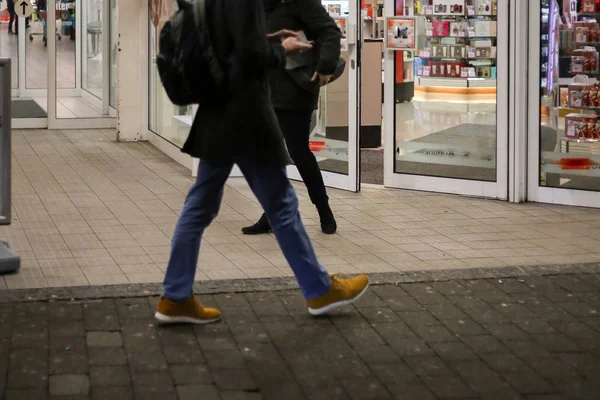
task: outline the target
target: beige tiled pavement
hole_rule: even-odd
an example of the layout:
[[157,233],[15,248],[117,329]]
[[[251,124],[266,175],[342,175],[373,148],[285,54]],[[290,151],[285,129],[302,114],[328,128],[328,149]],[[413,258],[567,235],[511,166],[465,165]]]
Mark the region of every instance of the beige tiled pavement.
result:
[[[22,269],[18,274],[0,277],[0,289],[152,282],[161,282],[168,258],[170,237],[187,190],[192,182],[189,172],[146,143],[116,144],[114,131],[44,131],[15,131],[13,143],[13,225],[0,227],[0,238],[6,238],[22,257]],[[308,200],[303,184],[297,184],[303,218],[321,262],[333,273],[377,272],[589,262],[600,261],[600,210],[537,204],[517,204],[455,196],[397,190],[366,188],[359,194],[330,190],[331,203],[339,223],[339,234],[330,236],[320,233],[317,214]],[[197,280],[290,276],[291,272],[273,236],[242,236],[239,229],[257,219],[261,210],[245,182],[239,178],[228,181],[220,215],[206,232],[197,272]]]

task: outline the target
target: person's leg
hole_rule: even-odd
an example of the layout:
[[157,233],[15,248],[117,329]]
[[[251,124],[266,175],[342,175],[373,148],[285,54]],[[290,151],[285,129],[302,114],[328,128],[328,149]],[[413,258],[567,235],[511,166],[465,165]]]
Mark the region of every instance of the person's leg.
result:
[[[329,205],[327,193],[321,172],[316,159],[309,146],[310,128],[313,111],[308,110],[278,110],[276,112],[281,129],[284,135],[289,154],[298,170],[308,191],[311,201],[316,207],[319,213],[322,231],[329,234],[335,233],[337,229],[335,218]],[[272,231],[264,214],[255,225],[241,229],[244,234],[262,234]]]
[[315,157],[309,146],[310,132],[310,126],[313,112],[309,110],[293,110],[287,111],[281,110],[276,112],[280,126],[284,136],[289,154],[298,170],[308,191],[311,202],[317,206],[328,203],[328,196],[319,166]]
[[[175,322],[212,322],[213,318],[204,318],[202,313],[196,308],[199,304],[193,295],[193,284],[198,261],[201,238],[204,231],[218,214],[223,194],[223,188],[232,168],[232,164],[218,166],[201,160],[196,181],[191,188],[187,196],[173,235],[171,252],[163,285],[163,294],[156,317],[162,323]],[[213,317],[215,313],[210,311]]]
[[312,314],[322,314],[336,307],[351,303],[361,297],[365,292],[368,286],[368,278],[364,275],[351,279],[346,280],[338,277],[330,277],[325,269],[318,261],[310,240],[299,215],[297,196],[285,173],[285,167],[258,167],[242,164],[240,168],[253,192],[263,207],[281,249],[292,269]]
[[[10,9],[10,8],[8,9],[10,17],[8,29],[9,32],[13,32],[13,27],[15,19],[15,14],[14,9]],[[12,0],[7,0],[10,1]]]

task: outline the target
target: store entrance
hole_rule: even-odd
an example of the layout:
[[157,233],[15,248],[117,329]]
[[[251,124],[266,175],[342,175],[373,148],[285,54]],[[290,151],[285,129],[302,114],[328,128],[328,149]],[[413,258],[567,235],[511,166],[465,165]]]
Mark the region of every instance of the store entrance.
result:
[[116,0],[60,0],[54,1],[32,0],[15,1],[16,18],[11,27],[10,21],[13,11],[6,5],[8,0],[1,3],[4,8],[0,12],[1,25],[0,36],[0,57],[11,58],[12,80],[12,116],[14,128],[110,128],[116,126],[115,115],[116,25]]
[[[386,0],[385,103],[385,185],[391,187],[462,194],[504,199],[508,198],[508,106],[508,30],[509,0],[408,0],[402,1]],[[407,93],[408,82],[412,82],[413,89]],[[406,30],[411,41],[400,34]]]

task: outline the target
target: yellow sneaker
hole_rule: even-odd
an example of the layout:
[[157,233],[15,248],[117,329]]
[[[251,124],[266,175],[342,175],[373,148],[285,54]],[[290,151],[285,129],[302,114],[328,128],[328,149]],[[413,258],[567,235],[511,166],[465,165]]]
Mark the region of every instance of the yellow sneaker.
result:
[[322,296],[311,300],[307,300],[308,310],[313,315],[320,315],[330,311],[335,308],[345,305],[352,304],[366,293],[369,285],[369,279],[367,275],[362,275],[349,279],[344,279],[336,275],[331,275],[331,286],[329,292]]
[[218,321],[221,317],[221,313],[218,309],[204,307],[196,296],[193,296],[182,302],[176,302],[163,297],[160,298],[157,311],[154,316],[160,324],[174,324],[179,323],[206,324]]

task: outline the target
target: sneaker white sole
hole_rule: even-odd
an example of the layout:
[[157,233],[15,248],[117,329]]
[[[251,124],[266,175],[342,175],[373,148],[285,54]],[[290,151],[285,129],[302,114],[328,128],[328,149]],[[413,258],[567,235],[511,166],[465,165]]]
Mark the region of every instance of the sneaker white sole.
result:
[[343,306],[352,304],[361,298],[367,291],[369,287],[369,283],[358,295],[351,299],[345,300],[330,304],[324,307],[318,309],[314,309],[309,307],[308,310],[311,315],[321,315],[326,313],[332,310]]
[[206,319],[206,320],[189,317],[179,316],[168,316],[158,312],[155,312],[155,318],[159,324],[207,324],[219,321],[220,317],[213,319]]

